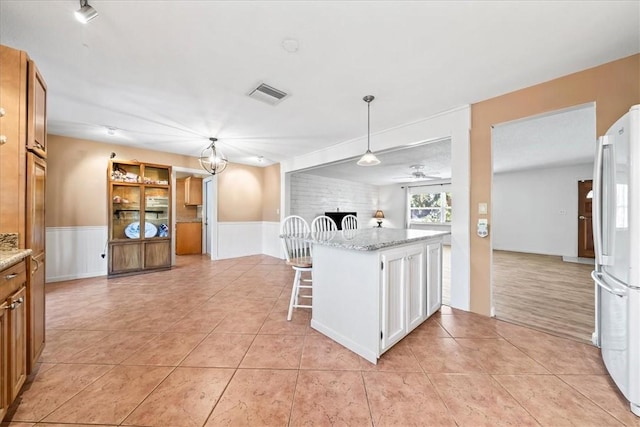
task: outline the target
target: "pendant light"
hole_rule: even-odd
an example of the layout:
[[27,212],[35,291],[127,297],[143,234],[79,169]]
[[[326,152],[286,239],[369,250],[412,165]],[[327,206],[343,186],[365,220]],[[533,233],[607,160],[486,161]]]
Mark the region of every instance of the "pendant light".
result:
[[218,139],[213,137],[208,139],[212,142],[208,147],[203,150],[199,159],[201,167],[205,170],[212,175],[216,175],[224,171],[227,166],[228,162],[227,158],[221,151],[216,148],[215,143]]
[[367,150],[357,163],[357,165],[362,166],[371,166],[378,165],[381,161],[370,151],[370,103],[376,98],[372,95],[366,95],[363,99],[367,104],[367,115],[368,119],[367,130]]

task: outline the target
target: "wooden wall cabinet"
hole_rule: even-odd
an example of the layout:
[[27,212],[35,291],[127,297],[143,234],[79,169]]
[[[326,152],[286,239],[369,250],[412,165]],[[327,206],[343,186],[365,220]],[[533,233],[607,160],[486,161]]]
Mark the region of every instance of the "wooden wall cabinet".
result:
[[0,272],[0,342],[1,352],[0,385],[0,419],[3,419],[9,406],[18,395],[27,375],[27,343],[28,339],[27,324],[27,262],[23,260],[17,264],[5,269]]
[[202,178],[192,177],[187,177],[185,180],[185,205],[202,205]]
[[108,166],[109,246],[108,273],[109,277],[146,272],[161,269],[171,268],[171,236],[170,232],[171,216],[171,188],[170,184],[171,166],[144,163],[119,161],[111,160]]
[[46,96],[47,88],[43,78],[33,60],[28,60],[28,89],[27,118],[27,148],[37,154],[42,158],[46,158],[46,140],[47,132],[46,119],[47,115],[46,104]]
[[32,371],[44,347],[45,337],[45,296],[44,292],[46,247],[45,208],[47,135],[47,86],[35,63],[28,56],[26,52],[0,45],[0,105],[4,110],[4,114],[0,119],[0,135],[6,136],[6,142],[0,144],[0,233],[19,233],[18,248],[32,249],[33,265],[28,258],[26,272],[28,283],[24,308],[26,316],[27,373]]

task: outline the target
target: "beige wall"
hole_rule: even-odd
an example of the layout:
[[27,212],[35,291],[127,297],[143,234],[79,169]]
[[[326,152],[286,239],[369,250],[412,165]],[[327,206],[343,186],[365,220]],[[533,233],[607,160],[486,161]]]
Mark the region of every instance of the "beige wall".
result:
[[46,227],[77,226],[102,226],[107,224],[107,168],[111,152],[116,152],[116,160],[128,160],[194,168],[200,168],[197,158],[162,152],[141,149],[53,135],[48,135],[46,210]]
[[[201,169],[197,158],[168,153],[53,135],[48,135],[48,140],[46,212],[46,223],[48,227],[74,226],[94,226],[107,224],[107,167],[111,152],[116,152],[116,160],[131,160],[189,168]],[[265,168],[230,163],[227,169],[218,178],[218,221],[279,221],[279,215],[275,212],[279,207],[280,200],[279,163]],[[181,181],[178,191],[185,191]]]
[[280,205],[280,164],[276,164],[263,168],[263,205],[262,220],[265,221],[280,222],[280,217],[279,213]]
[[[496,124],[591,102],[596,102],[596,126],[598,135],[604,134],[613,123],[633,105],[640,103],[640,55],[633,56],[491,99],[472,105],[471,113],[472,127],[470,136],[471,230],[475,230],[478,218],[483,216],[478,215],[476,206],[481,202],[486,202],[491,207],[492,156],[491,151],[491,126]],[[471,311],[489,315],[491,300],[491,248],[489,239],[481,239],[472,232],[470,249],[471,259],[471,286],[470,305]]]
[[262,212],[263,194],[262,190],[263,182],[263,168],[239,164],[229,164],[225,171],[218,176],[218,221],[223,222],[246,221],[262,221]]

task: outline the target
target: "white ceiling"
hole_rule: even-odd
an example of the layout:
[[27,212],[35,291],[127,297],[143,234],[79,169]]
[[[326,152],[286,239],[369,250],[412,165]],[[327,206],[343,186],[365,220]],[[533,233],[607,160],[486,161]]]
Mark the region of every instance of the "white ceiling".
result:
[[[378,153],[377,156],[381,162],[378,166],[362,167],[356,165],[357,159],[351,159],[299,172],[307,174],[378,185],[423,181],[438,181],[451,179],[451,139],[443,139],[401,149]],[[410,166],[421,166],[421,171],[430,178],[427,179],[417,179],[410,175],[418,169]]]
[[594,159],[596,147],[596,125],[595,104],[589,104],[570,109],[498,125],[494,127],[492,134],[493,173],[500,173],[545,167],[564,166],[589,163]]
[[[592,163],[595,155],[596,131],[595,104],[586,104],[564,110],[556,111],[511,122],[495,125],[492,134],[492,164],[494,174],[525,170]],[[400,183],[451,180],[451,142],[448,138],[378,154],[381,164],[374,167],[359,167],[355,165],[356,159],[350,159],[300,172],[308,174],[379,185],[386,185]],[[422,165],[421,171],[430,179],[416,179],[410,175],[414,170],[411,165]]]
[[[90,0],[100,16],[84,26],[72,18],[79,1],[0,0],[0,43],[24,50],[36,61],[48,84],[48,124],[50,133],[195,156],[207,145],[207,137],[218,136],[220,146],[232,161],[254,164],[256,156],[264,156],[269,164],[366,135],[366,105],[361,97],[370,93],[377,97],[371,105],[371,133],[375,133],[439,113],[640,52],[640,1],[344,1],[322,2],[292,1],[124,1]],[[271,106],[245,96],[260,81],[290,93],[278,106]],[[284,39],[297,39],[299,50],[291,54],[282,47]],[[107,134],[107,127],[117,128],[113,136]]]

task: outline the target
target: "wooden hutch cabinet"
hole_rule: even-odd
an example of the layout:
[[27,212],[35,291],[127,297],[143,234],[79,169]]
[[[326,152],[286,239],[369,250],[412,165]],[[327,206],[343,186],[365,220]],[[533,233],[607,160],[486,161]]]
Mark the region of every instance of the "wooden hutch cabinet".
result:
[[108,168],[109,246],[108,273],[109,277],[142,273],[171,267],[171,236],[170,232],[171,216],[171,188],[170,183],[171,167],[154,164],[111,160]]

